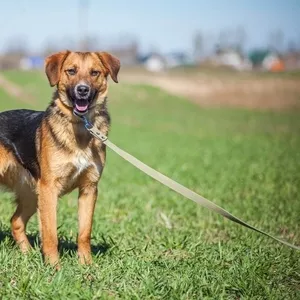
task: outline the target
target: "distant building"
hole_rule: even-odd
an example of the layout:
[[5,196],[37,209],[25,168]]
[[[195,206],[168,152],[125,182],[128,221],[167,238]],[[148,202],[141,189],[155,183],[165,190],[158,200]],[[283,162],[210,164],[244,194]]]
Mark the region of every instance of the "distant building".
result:
[[148,55],[142,56],[139,59],[140,62],[148,71],[153,72],[159,72],[164,71],[167,67],[166,59],[161,55],[155,52],[149,54]]
[[190,57],[186,54],[182,52],[171,52],[173,53],[166,54],[164,57],[168,68],[172,68],[185,65],[191,65],[193,62],[192,58]]
[[220,50],[217,50],[215,55],[208,60],[217,66],[225,66],[230,67],[236,70],[242,71],[243,70],[251,70],[252,68],[252,64],[250,60],[246,57],[245,57],[237,51],[233,49],[224,49]]
[[282,71],[285,69],[285,66],[283,61],[277,54],[273,53],[269,53],[264,59],[262,63],[263,70],[275,72]]
[[187,55],[183,53],[179,52],[174,52],[164,55],[160,54],[156,52],[152,52],[139,58],[139,62],[149,71],[154,72],[160,72],[170,68],[172,68],[180,66],[192,64],[192,62],[191,58]]
[[29,56],[21,58],[20,63],[20,68],[24,70],[41,69],[43,68],[44,64],[44,58],[40,56]]
[[266,71],[276,72],[285,70],[285,64],[283,59],[276,53],[271,51],[265,50],[255,50],[251,52],[249,56],[252,62],[255,69],[258,69]]

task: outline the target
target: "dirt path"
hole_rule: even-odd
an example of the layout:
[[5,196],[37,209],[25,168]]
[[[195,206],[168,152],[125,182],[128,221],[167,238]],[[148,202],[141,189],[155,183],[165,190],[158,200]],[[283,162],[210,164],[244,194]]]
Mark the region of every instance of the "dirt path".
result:
[[3,74],[0,74],[0,86],[6,93],[24,103],[32,105],[35,104],[35,100],[33,96],[28,94],[29,93],[16,84],[10,81],[3,76]]
[[299,79],[287,78],[265,78],[253,75],[244,77],[236,75],[225,77],[220,77],[202,74],[196,74],[192,76],[160,74],[137,74],[126,72],[121,76],[124,81],[132,83],[144,83],[153,85],[161,88],[172,94],[182,96],[202,106],[225,106],[244,107],[254,109],[260,109],[264,110],[268,109],[277,110],[300,108],[300,88]]

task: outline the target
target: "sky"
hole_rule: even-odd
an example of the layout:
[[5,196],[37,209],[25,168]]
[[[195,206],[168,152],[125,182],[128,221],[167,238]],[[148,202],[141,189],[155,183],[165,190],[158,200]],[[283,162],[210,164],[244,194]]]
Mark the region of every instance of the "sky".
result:
[[105,39],[116,39],[123,34],[129,34],[137,38],[142,51],[147,51],[154,48],[163,52],[179,50],[190,50],[195,32],[200,31],[206,36],[212,36],[217,37],[221,30],[231,30],[241,25],[246,33],[246,48],[260,47],[265,45],[271,32],[280,29],[283,33],[286,41],[292,40],[300,44],[300,0],[164,0],[153,0],[149,1],[139,0],[88,0],[87,15],[79,11],[80,4],[85,0],[53,0],[49,1],[35,0],[2,0],[1,7],[0,30],[0,52],[4,49],[8,42],[16,38],[25,42],[33,51],[38,51],[49,41],[55,42],[68,38],[78,40],[83,31],[83,27],[87,29],[88,34]]

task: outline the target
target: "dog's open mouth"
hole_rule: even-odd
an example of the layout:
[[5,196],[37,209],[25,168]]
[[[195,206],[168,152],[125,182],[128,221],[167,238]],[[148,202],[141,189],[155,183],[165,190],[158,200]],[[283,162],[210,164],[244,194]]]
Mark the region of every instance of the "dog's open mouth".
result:
[[80,114],[78,115],[83,115],[87,113],[89,108],[89,102],[86,100],[76,100],[75,102],[74,109],[75,113]]
[[97,91],[89,86],[85,84],[77,84],[75,87],[71,86],[67,88],[66,92],[69,99],[72,104],[73,108],[73,113],[77,115],[82,116],[88,113],[90,107],[94,100],[97,95]]

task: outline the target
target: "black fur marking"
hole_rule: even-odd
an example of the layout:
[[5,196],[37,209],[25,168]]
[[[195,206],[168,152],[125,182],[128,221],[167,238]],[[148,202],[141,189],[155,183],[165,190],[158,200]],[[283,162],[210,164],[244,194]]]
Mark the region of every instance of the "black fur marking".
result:
[[36,144],[36,134],[44,116],[44,112],[40,112],[31,110],[20,109],[22,110],[16,110],[8,111],[0,113],[0,143],[6,148],[13,153],[20,164],[31,173],[34,178],[38,178],[40,175],[40,169],[37,157]]

